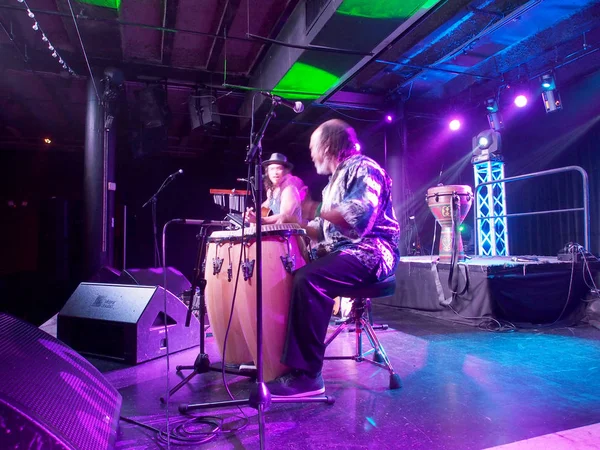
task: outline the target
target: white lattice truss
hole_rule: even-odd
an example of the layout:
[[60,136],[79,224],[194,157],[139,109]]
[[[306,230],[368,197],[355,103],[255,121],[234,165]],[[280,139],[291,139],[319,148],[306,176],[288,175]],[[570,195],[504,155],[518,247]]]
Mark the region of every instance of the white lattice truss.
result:
[[509,256],[507,217],[498,217],[507,215],[505,191],[505,183],[500,183],[483,186],[478,190],[480,184],[492,181],[504,179],[504,163],[500,161],[488,161],[475,164],[474,166],[476,197],[476,222],[478,254],[484,256]]

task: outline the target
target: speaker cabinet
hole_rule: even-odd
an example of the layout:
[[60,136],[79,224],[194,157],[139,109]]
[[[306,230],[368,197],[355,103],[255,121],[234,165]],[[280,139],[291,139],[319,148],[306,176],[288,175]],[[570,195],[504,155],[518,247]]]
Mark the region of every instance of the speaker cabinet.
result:
[[[159,286],[133,286],[113,284],[81,283],[58,314],[57,331],[58,338],[79,352],[87,354],[115,359],[131,364],[136,364],[165,355],[167,351],[167,337],[164,332],[167,323],[169,352],[175,352],[198,345],[200,334],[199,321],[192,315],[190,327],[185,327],[187,308],[177,297]],[[165,294],[166,296],[166,316],[165,313]]]
[[91,364],[73,350],[41,330],[6,314],[0,314],[0,388],[0,449],[16,448],[99,450],[114,447],[122,400],[121,396]]

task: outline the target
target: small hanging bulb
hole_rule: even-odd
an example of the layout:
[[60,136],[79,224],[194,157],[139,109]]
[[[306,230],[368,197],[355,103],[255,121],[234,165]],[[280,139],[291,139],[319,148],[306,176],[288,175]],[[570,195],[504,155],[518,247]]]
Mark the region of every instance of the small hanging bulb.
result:
[[32,25],[33,30],[38,31],[39,29],[38,23],[36,21],[33,26]]
[[27,9],[28,16],[33,19],[34,17],[35,19],[35,16],[33,12],[31,10]]
[[24,0],[16,0],[20,3],[23,3]]
[[58,55],[56,51],[55,50],[52,54],[52,57],[57,58]]
[[54,48],[50,42],[48,48],[50,51],[54,51]]
[[44,42],[48,42],[48,38],[44,35],[46,34],[42,34],[42,39]]
[[62,67],[64,68],[62,69],[67,69],[68,65],[67,67],[66,63],[63,63]]
[[64,61],[63,60],[60,56],[59,58],[59,64],[63,64]]

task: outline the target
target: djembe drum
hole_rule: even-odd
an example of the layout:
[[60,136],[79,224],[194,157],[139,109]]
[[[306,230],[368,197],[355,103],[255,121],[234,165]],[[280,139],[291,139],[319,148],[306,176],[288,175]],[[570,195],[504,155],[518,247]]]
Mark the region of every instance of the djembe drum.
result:
[[465,255],[462,240],[459,229],[460,225],[468,213],[471,207],[473,199],[473,195],[471,187],[466,185],[442,185],[427,189],[426,200],[429,208],[441,227],[441,233],[439,247],[439,256],[440,262],[451,262],[453,251],[453,237],[457,252],[456,255],[458,261],[465,261]]
[[[264,381],[270,381],[290,370],[280,362],[283,352],[287,328],[293,278],[292,272],[304,266],[308,260],[305,243],[306,232],[297,224],[262,225],[262,258],[263,352],[263,365]],[[241,300],[235,304],[247,345],[253,356],[253,360],[257,362],[256,281],[256,274],[244,269],[243,283],[238,288]],[[256,246],[255,227],[250,227],[247,231],[247,240],[245,237],[243,262],[250,263],[256,260]]]

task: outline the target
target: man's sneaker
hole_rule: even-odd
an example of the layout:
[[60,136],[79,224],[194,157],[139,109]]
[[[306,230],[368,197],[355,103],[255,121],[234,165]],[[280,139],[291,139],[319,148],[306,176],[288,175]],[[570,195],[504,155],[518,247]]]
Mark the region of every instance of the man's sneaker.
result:
[[270,392],[273,397],[294,397],[298,398],[321,394],[325,392],[324,382],[321,373],[315,377],[312,377],[300,371],[295,371],[278,377],[274,380],[267,383],[266,384]]

